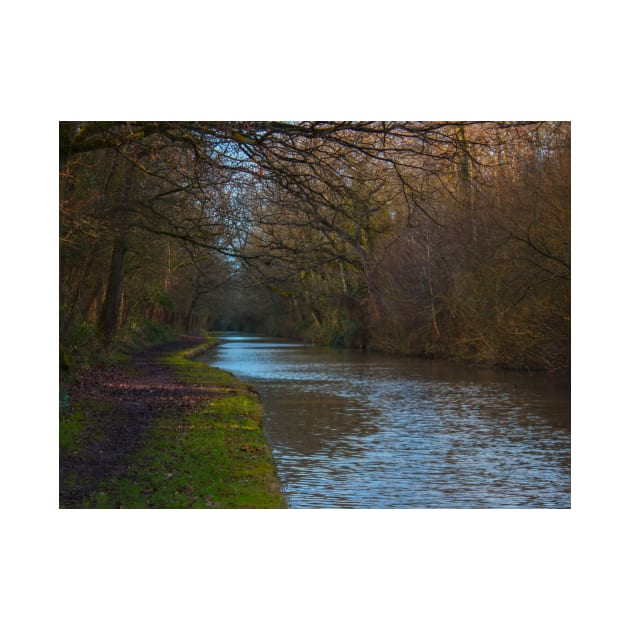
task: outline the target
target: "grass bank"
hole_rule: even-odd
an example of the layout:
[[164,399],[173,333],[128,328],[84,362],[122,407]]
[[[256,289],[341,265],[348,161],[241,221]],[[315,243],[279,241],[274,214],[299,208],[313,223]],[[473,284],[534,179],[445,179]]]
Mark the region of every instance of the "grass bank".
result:
[[[119,422],[118,433],[128,427],[131,432],[144,423],[145,427],[136,441],[117,465],[106,469],[97,487],[83,497],[80,503],[70,507],[112,508],[286,508],[270,453],[262,428],[263,408],[258,396],[252,388],[227,372],[214,368],[193,359],[213,346],[212,340],[191,348],[160,351],[125,364],[124,369],[131,380],[121,379],[120,391],[134,391],[134,396],[124,406],[114,394],[110,400],[98,400],[102,414],[89,414],[95,400],[75,400],[68,425],[60,435],[60,453],[74,448],[73,454],[95,450],[94,444],[88,445],[83,438],[99,423],[102,434],[108,432],[107,421]],[[67,469],[68,478],[60,483],[72,483],[72,470]],[[105,442],[101,441],[100,451],[104,451]]]

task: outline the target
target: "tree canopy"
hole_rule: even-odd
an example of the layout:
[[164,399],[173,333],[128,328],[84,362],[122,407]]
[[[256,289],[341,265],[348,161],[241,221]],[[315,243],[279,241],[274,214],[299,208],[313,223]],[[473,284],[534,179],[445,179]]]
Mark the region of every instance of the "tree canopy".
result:
[[80,342],[81,334],[93,329],[103,343],[111,343],[119,328],[146,321],[192,328],[234,327],[302,337],[319,342],[436,357],[460,358],[513,367],[560,369],[570,364],[570,124],[565,122],[389,121],[223,121],[155,122],[60,122],[60,275],[61,343],[68,348]]

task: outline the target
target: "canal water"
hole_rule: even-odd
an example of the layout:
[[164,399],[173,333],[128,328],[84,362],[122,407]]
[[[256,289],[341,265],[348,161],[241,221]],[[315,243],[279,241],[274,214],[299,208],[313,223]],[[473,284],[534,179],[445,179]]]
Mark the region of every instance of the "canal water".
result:
[[266,413],[264,427],[290,508],[569,508],[571,503],[570,387],[547,376],[458,367],[445,363],[375,353],[327,348],[250,335],[226,334],[208,362],[253,384],[261,395]]

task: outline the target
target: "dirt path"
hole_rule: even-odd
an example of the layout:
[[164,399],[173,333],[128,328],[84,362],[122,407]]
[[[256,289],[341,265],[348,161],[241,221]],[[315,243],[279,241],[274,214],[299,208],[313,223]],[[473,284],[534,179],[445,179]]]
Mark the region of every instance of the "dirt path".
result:
[[72,400],[85,402],[89,411],[89,431],[81,437],[80,449],[69,452],[60,448],[60,507],[79,507],[91,492],[97,489],[102,481],[125,472],[131,456],[142,446],[144,434],[157,414],[182,414],[206,402],[211,395],[203,386],[182,382],[161,359],[168,353],[201,344],[206,340],[200,337],[182,337],[177,341],[135,354],[128,365],[86,369],[78,375],[77,382],[69,386],[68,392]]

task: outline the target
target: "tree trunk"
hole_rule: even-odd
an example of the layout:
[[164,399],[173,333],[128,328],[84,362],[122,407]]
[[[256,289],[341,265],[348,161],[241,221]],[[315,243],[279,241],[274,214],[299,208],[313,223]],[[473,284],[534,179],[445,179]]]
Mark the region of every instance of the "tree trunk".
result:
[[468,142],[466,138],[464,127],[460,126],[457,130],[457,134],[460,172],[458,185],[460,202],[464,209],[466,220],[469,227],[471,241],[474,247],[477,241],[476,224],[476,218],[474,214],[473,188],[472,183],[471,162],[469,152]]
[[106,293],[104,303],[100,315],[98,327],[99,333],[106,345],[111,342],[118,326],[118,317],[122,294],[125,260],[128,247],[126,235],[116,239],[114,243]]
[[195,291],[186,316],[186,332],[192,332],[194,328],[195,320],[195,311],[198,301],[200,294],[200,276],[197,274],[195,282]]
[[433,282],[431,264],[431,252],[428,231],[425,237],[426,243],[426,268],[429,291],[431,306],[432,321],[437,340],[441,337],[436,315],[435,300],[433,288]]
[[127,163],[120,199],[121,203],[112,209],[112,218],[116,236],[114,240],[108,283],[105,298],[99,320],[98,331],[106,346],[111,342],[118,326],[126,256],[128,249],[128,238],[130,218],[132,210],[133,184],[135,165],[131,161]]

